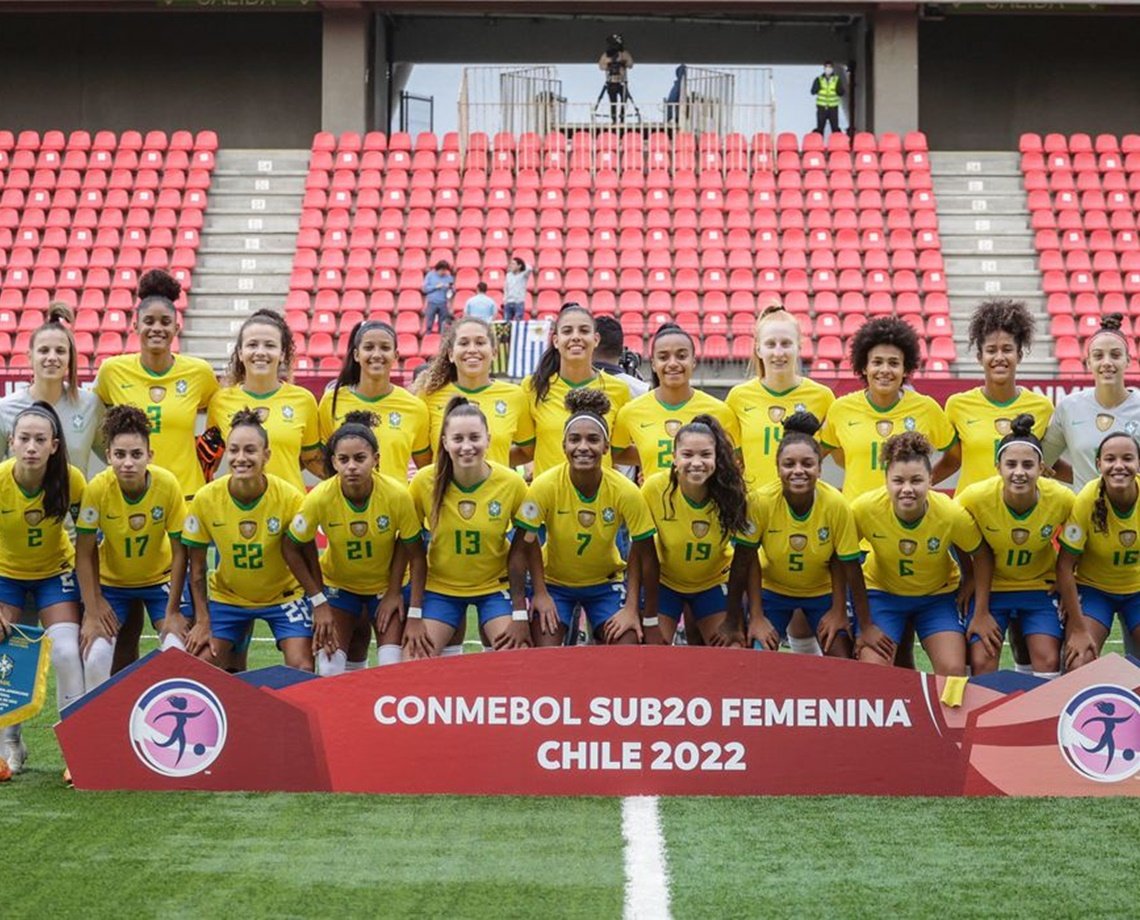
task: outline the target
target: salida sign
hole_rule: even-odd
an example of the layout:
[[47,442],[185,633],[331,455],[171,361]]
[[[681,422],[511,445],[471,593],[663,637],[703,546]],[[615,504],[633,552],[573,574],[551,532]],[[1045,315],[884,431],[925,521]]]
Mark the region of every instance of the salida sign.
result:
[[207,789],[480,794],[892,794],[905,795],[1018,794],[1043,795],[1136,794],[1140,785],[1140,669],[1116,655],[1032,691],[1004,694],[971,682],[959,708],[940,703],[944,681],[931,675],[846,661],[744,651],[631,647],[557,649],[416,662],[317,680],[280,668],[235,678],[176,651],[151,655],[66,712],[56,729],[77,788]]

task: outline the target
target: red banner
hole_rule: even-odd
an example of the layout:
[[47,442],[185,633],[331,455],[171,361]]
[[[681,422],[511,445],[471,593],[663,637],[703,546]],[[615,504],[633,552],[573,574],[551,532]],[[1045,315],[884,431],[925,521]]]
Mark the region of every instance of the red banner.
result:
[[77,788],[332,791],[338,792],[563,795],[707,794],[1074,795],[1140,795],[1140,668],[1115,655],[1031,691],[1007,695],[970,682],[958,707],[940,703],[945,681],[932,675],[832,659],[699,648],[590,648],[473,655],[366,670],[328,679],[303,679],[277,690],[254,687],[259,671],[241,680],[175,651],[152,655],[67,711],[56,729]]

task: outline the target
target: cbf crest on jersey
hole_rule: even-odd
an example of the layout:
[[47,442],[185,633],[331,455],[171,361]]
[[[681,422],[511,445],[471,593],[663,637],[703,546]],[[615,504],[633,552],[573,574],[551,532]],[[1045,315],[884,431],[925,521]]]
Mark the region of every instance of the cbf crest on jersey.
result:
[[175,385],[176,394],[180,396],[186,395],[188,391],[188,382],[184,379],[179,379]]
[[828,527],[821,527],[818,531],[818,540],[822,543],[827,542],[830,537],[830,531]]
[[396,411],[391,411],[388,416],[388,420],[390,428],[399,428],[402,420],[402,414]]
[[1054,528],[1052,524],[1046,524],[1042,526],[1040,531],[1041,537],[1045,539],[1049,539],[1052,535],[1054,531]]
[[941,546],[941,540],[937,537],[930,537],[926,543],[928,552],[933,553],[938,552]]
[[292,406],[288,405],[282,406],[282,417],[287,420],[291,420],[294,418],[295,412]]
[[616,512],[612,507],[603,508],[602,516],[603,522],[607,524],[613,524],[616,519]]
[[704,538],[709,533],[710,527],[710,523],[707,521],[692,521],[691,528],[693,535],[699,539]]
[[508,408],[506,401],[501,399],[494,402],[494,412],[497,417],[505,417]]
[[270,517],[267,521],[267,530],[270,535],[276,534],[280,531],[281,523],[280,519],[276,517]]
[[1016,528],[1011,531],[1011,539],[1015,545],[1023,545],[1028,539],[1030,534],[1028,530],[1020,528]]
[[151,386],[148,392],[149,398],[152,403],[161,403],[164,399],[167,392],[165,386]]
[[465,520],[470,520],[473,516],[476,510],[476,503],[473,501],[467,500],[463,500],[458,503],[458,511],[461,517]]
[[379,515],[376,522],[378,530],[382,532],[387,531],[390,525],[390,518],[386,515]]
[[144,514],[133,514],[128,517],[128,523],[131,530],[137,531],[142,529],[146,526],[147,520],[147,516]]
[[250,520],[240,521],[238,526],[239,532],[244,539],[250,539],[257,533],[258,525],[256,521]]
[[501,515],[502,507],[500,502],[496,500],[493,500],[488,503],[488,513],[491,518],[497,518]]
[[156,522],[161,521],[164,517],[164,509],[160,506],[153,506],[150,513],[152,520]]
[[350,532],[356,537],[364,537],[368,532],[368,523],[365,521],[352,521],[349,526]]
[[911,432],[915,431],[917,426],[916,420],[912,417],[908,416],[903,419],[903,426],[906,431]]

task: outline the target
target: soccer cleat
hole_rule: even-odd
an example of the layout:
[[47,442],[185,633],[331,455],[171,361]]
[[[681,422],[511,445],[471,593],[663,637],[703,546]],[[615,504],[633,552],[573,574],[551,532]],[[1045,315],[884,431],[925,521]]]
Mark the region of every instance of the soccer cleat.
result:
[[62,775],[62,779],[66,787],[73,788],[73,781],[69,769],[65,768]]
[[22,732],[20,724],[5,728],[0,736],[0,754],[7,762],[12,775],[16,775],[22,772],[27,759],[27,748],[22,738]]

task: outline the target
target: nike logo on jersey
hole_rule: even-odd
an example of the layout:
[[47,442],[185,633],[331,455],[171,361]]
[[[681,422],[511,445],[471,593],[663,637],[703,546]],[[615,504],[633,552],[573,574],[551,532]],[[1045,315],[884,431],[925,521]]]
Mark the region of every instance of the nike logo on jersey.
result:
[[134,385],[130,383],[121,383],[120,386],[121,389],[128,389],[130,388]]
[[776,529],[769,529],[766,533],[773,534],[777,534],[782,533],[782,530]]
[[879,539],[885,539],[885,535],[880,534],[872,532],[872,538]]
[[556,513],[559,515],[562,515],[572,513],[568,510],[558,509]]
[[116,515],[107,514],[106,517],[109,520],[117,520],[120,516]]
[[743,411],[747,413],[752,411],[757,408],[756,406],[752,405],[748,405],[743,407]]
[[969,426],[972,425],[981,420],[979,419],[973,418],[975,419],[967,419],[966,423],[968,427]]
[[990,532],[1000,532],[999,528],[993,527],[989,525],[986,525],[985,529]]
[[639,427],[643,429],[653,426],[656,422],[647,422],[643,423],[640,423]]
[[329,528],[341,526],[341,522],[329,522],[328,526]]
[[213,522],[212,525],[214,527],[221,527],[225,526],[225,522]]
[[0,514],[10,514],[15,509],[0,509]]
[[849,427],[855,425],[860,424],[860,420],[851,420],[853,421],[848,421],[847,423]]

